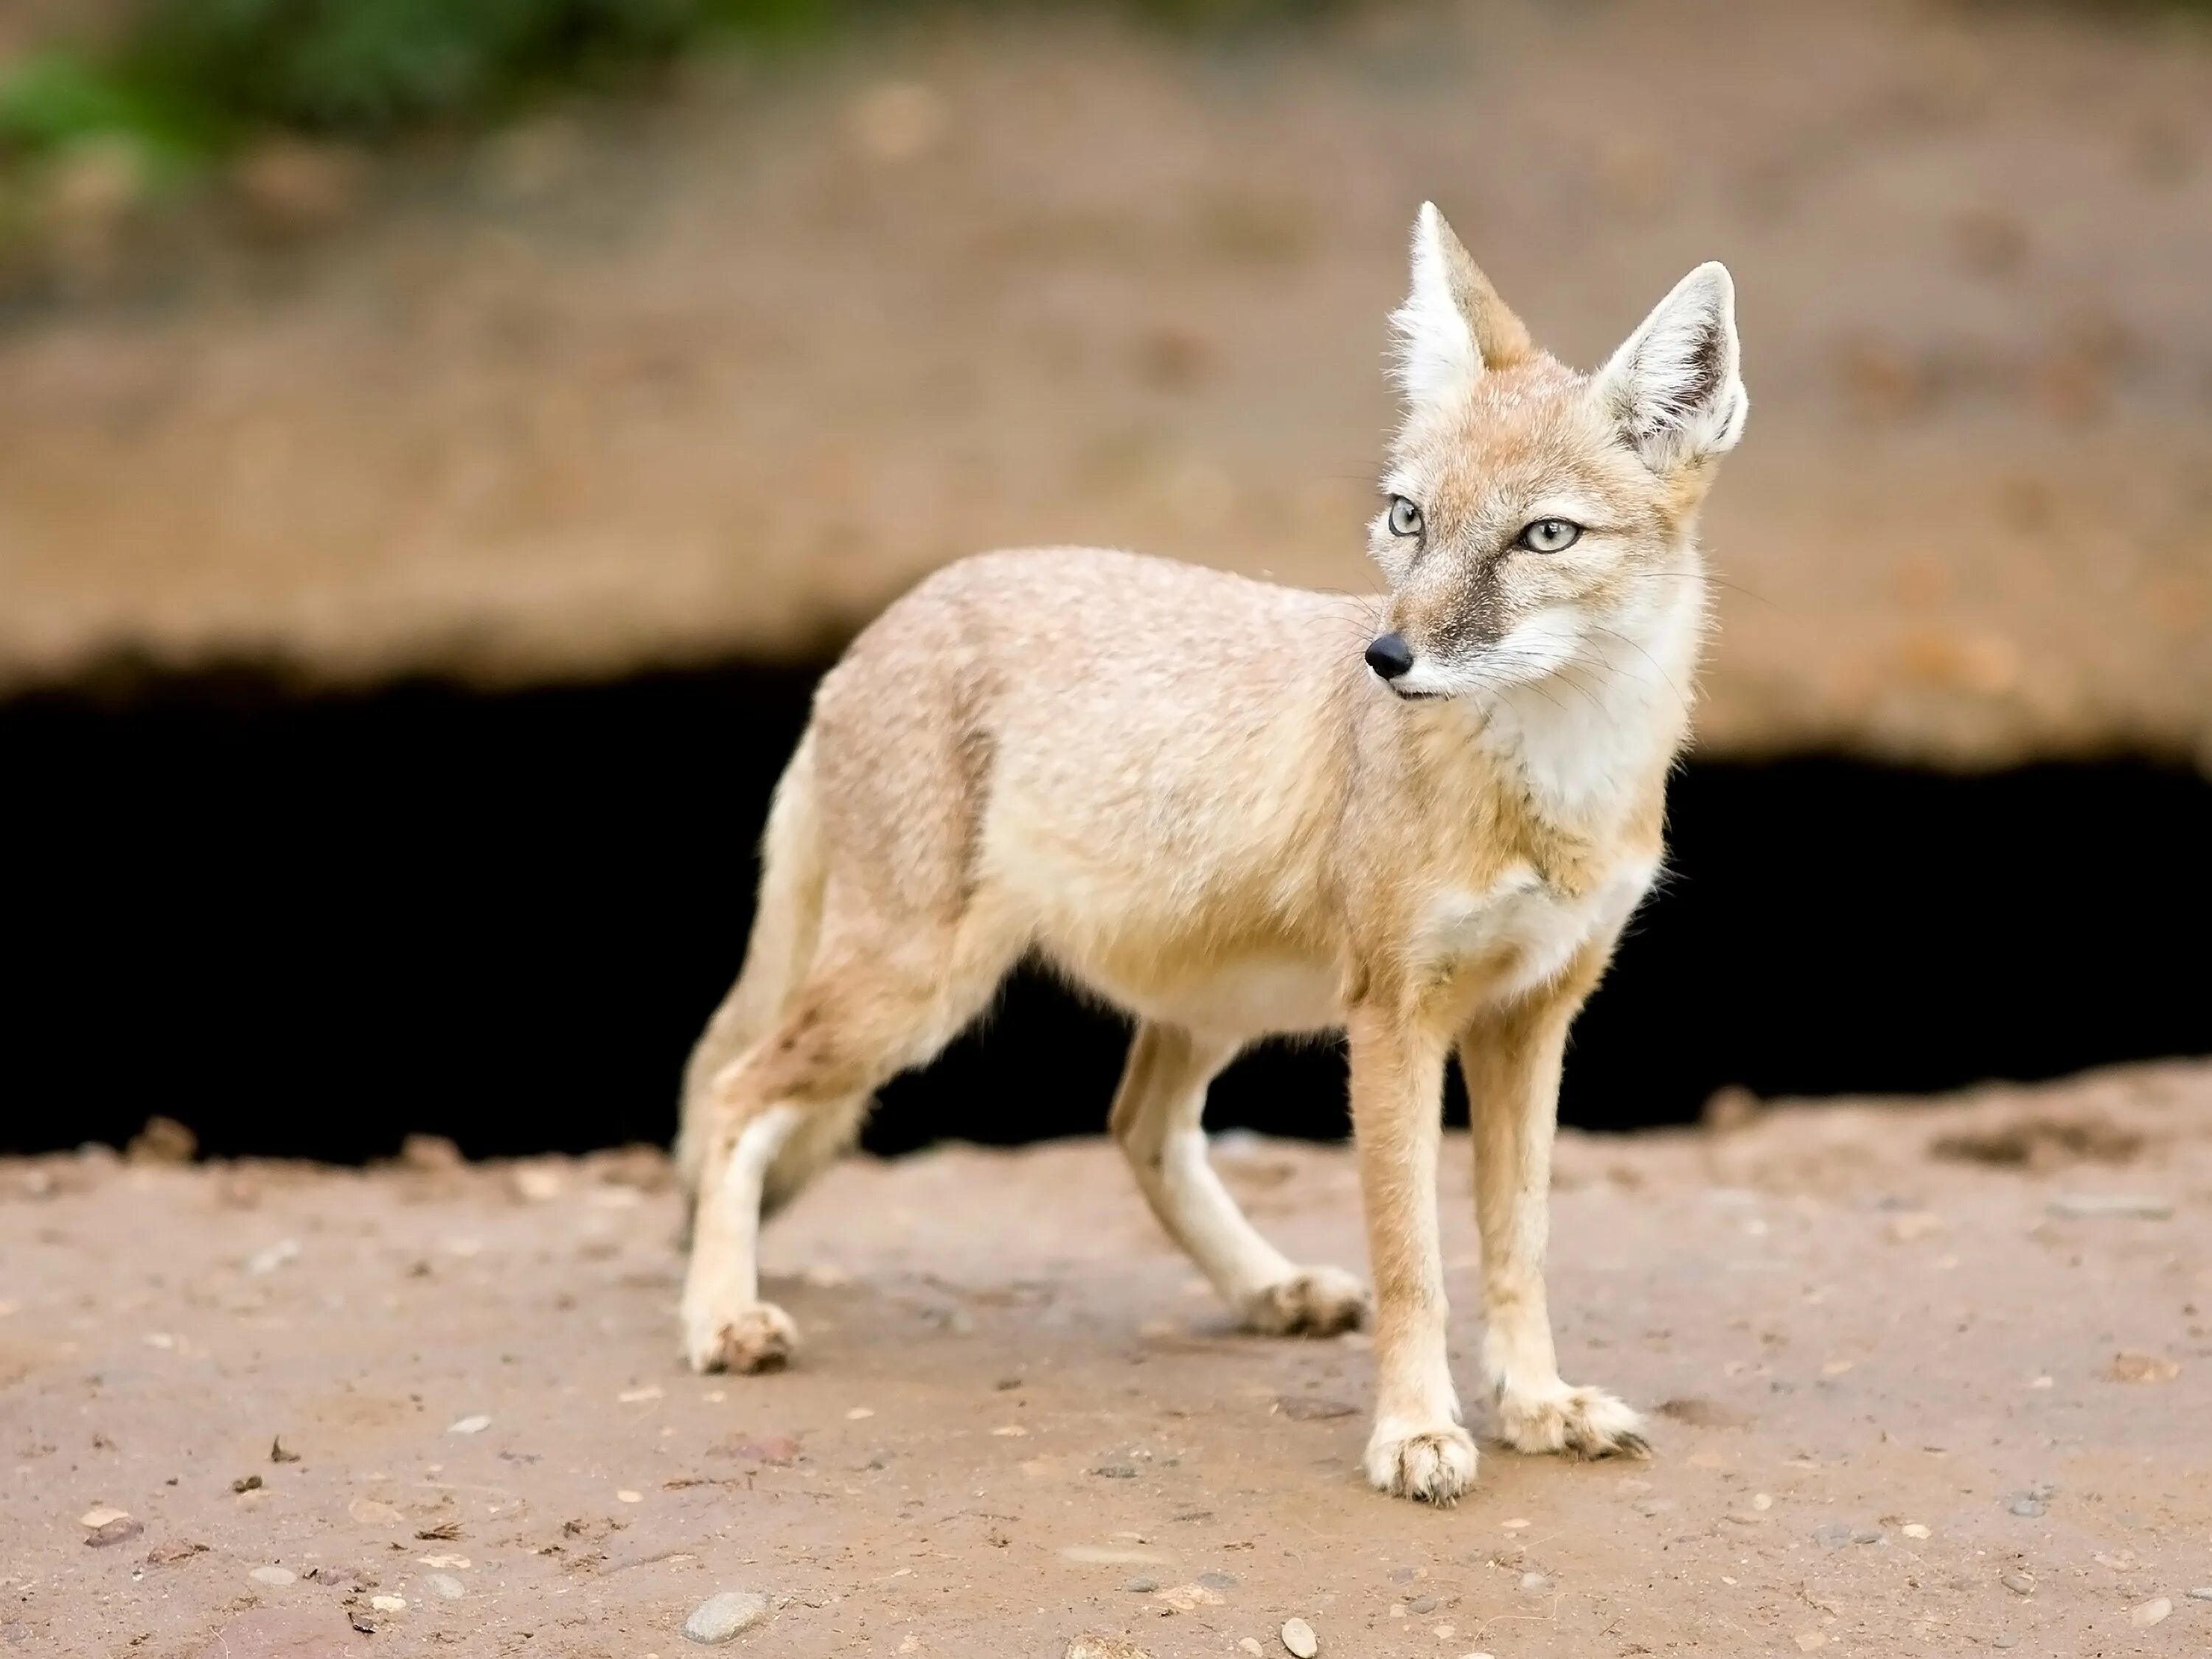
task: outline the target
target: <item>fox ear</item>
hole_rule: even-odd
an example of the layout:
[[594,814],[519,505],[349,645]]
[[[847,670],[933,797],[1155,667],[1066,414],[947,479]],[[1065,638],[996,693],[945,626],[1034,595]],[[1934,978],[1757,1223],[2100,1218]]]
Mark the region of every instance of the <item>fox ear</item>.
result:
[[1503,302],[1432,203],[1422,204],[1412,236],[1412,281],[1407,299],[1390,317],[1397,348],[1397,380],[1408,398],[1417,404],[1436,400],[1472,385],[1486,369],[1503,368],[1528,357],[1532,348],[1526,327]]
[[1699,266],[1685,277],[1626,342],[1595,380],[1595,393],[1629,441],[1655,470],[1663,471],[1732,448],[1740,437],[1747,411],[1747,398],[1741,383],[1732,278],[1724,265],[1714,261]]

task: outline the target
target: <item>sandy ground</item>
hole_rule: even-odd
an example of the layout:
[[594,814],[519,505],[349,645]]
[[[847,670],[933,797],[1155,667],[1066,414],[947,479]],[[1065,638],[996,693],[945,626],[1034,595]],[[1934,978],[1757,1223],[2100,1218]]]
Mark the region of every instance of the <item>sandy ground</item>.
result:
[[372,167],[321,154],[257,154],[212,209],[141,240],[125,232],[98,157],[56,189],[44,272],[0,328],[0,688],[71,680],[113,660],[289,662],[311,679],[358,683],[416,671],[499,683],[619,673],[641,664],[827,649],[927,569],[979,547],[1043,540],[1106,541],[1356,592],[1373,586],[1358,550],[1389,404],[1378,369],[1413,204],[1434,194],[1546,343],[1593,363],[1692,263],[1722,256],[1738,273],[1753,420],[1711,514],[1722,615],[1702,734],[1723,753],[1821,746],[1968,763],[2114,748],[2212,757],[2212,341],[2201,275],[2212,261],[2212,30],[2154,9],[1646,0],[1595,6],[1361,6],[1318,31],[1206,44],[1070,20],[1002,18],[696,68],[659,102],[551,114],[463,153]]
[[[1162,1240],[1103,1143],[846,1164],[769,1234],[770,1286],[807,1334],[799,1368],[763,1379],[692,1378],[674,1363],[677,1203],[657,1155],[475,1167],[142,1166],[95,1155],[0,1164],[0,1648],[37,1655],[508,1654],[675,1657],[686,1613],[717,1589],[757,1590],[774,1609],[741,1647],[786,1655],[1053,1655],[1084,1632],[1122,1636],[1154,1656],[1276,1652],[1285,1618],[1309,1620],[1326,1655],[1898,1653],[2184,1654],[2211,1642],[2212,1462],[2212,1066],[2157,1066],[1904,1110],[1878,1103],[1774,1110],[1735,1131],[1564,1142],[1553,1280],[1566,1369],[1656,1409],[1652,1462],[1577,1466],[1489,1449],[1478,1495],[1447,1513],[1375,1496],[1355,1475],[1370,1358],[1364,1340],[1275,1342],[1233,1334]],[[1220,1150],[1236,1189],[1293,1255],[1358,1261],[1352,1169],[1343,1150],[1235,1138]],[[1462,1379],[1477,1333],[1471,1221],[1458,1201],[1445,1210]],[[1455,1139],[1447,1178],[1462,1185],[1468,1151]]]

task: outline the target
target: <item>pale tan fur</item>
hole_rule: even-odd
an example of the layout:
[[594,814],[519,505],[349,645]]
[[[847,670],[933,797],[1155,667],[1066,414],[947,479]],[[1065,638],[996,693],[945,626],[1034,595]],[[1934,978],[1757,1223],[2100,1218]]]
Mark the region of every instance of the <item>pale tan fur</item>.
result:
[[[686,1357],[700,1370],[781,1364],[797,1339],[788,1317],[759,1299],[754,1249],[761,1205],[787,1198],[853,1137],[872,1091],[933,1054],[981,1011],[1014,963],[1032,955],[1132,1014],[1138,1028],[1110,1121],[1151,1206],[1224,1297],[1261,1330],[1326,1334],[1358,1322],[1367,1298],[1347,1273],[1291,1264],[1250,1225],[1207,1165],[1200,1115],[1207,1081],[1246,1044],[1273,1032],[1346,1031],[1353,1117],[1374,1281],[1376,1412],[1365,1468],[1383,1490],[1449,1503],[1472,1481],[1476,1460],[1449,1370],[1435,1196],[1443,1067],[1455,1049],[1472,1097],[1488,1328],[1482,1356],[1503,1437],[1524,1451],[1640,1452],[1638,1419],[1614,1398],[1559,1380],[1542,1280],[1551,1137],[1565,1033],[1660,861],[1664,780],[1684,738],[1705,601],[1693,522],[1713,461],[1742,425],[1729,292],[1718,266],[1692,274],[1597,377],[1581,377],[1540,354],[1431,208],[1415,237],[1414,291],[1399,313],[1410,409],[1385,481],[1425,522],[1418,538],[1373,532],[1390,593],[1374,602],[1303,592],[1118,552],[1073,550],[984,555],[938,573],[878,620],[826,678],[770,817],[758,921],[743,975],[701,1042],[687,1078],[681,1155],[697,1224],[682,1310]],[[1414,663],[1393,690],[1361,659],[1384,629],[1404,635]],[[1586,527],[1564,551],[1516,549],[1522,526],[1548,515]]]

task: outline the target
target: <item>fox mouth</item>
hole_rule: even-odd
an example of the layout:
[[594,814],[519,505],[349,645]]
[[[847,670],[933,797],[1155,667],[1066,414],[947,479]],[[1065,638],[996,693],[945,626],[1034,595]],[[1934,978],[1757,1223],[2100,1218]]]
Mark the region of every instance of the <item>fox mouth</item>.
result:
[[1444,700],[1449,694],[1437,690],[1402,690],[1394,684],[1391,689],[1394,694],[1401,701],[1407,702]]

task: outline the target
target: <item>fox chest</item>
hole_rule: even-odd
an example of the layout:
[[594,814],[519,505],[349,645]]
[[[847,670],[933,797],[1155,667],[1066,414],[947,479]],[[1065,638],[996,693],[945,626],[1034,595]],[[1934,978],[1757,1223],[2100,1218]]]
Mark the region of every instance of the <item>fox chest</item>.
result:
[[1479,973],[1494,998],[1513,997],[1547,982],[1565,970],[1586,945],[1618,932],[1648,889],[1656,872],[1656,860],[1625,860],[1582,893],[1566,891],[1545,881],[1531,866],[1516,863],[1483,890],[1449,887],[1431,896],[1421,915],[1418,948],[1423,960],[1438,974]]

